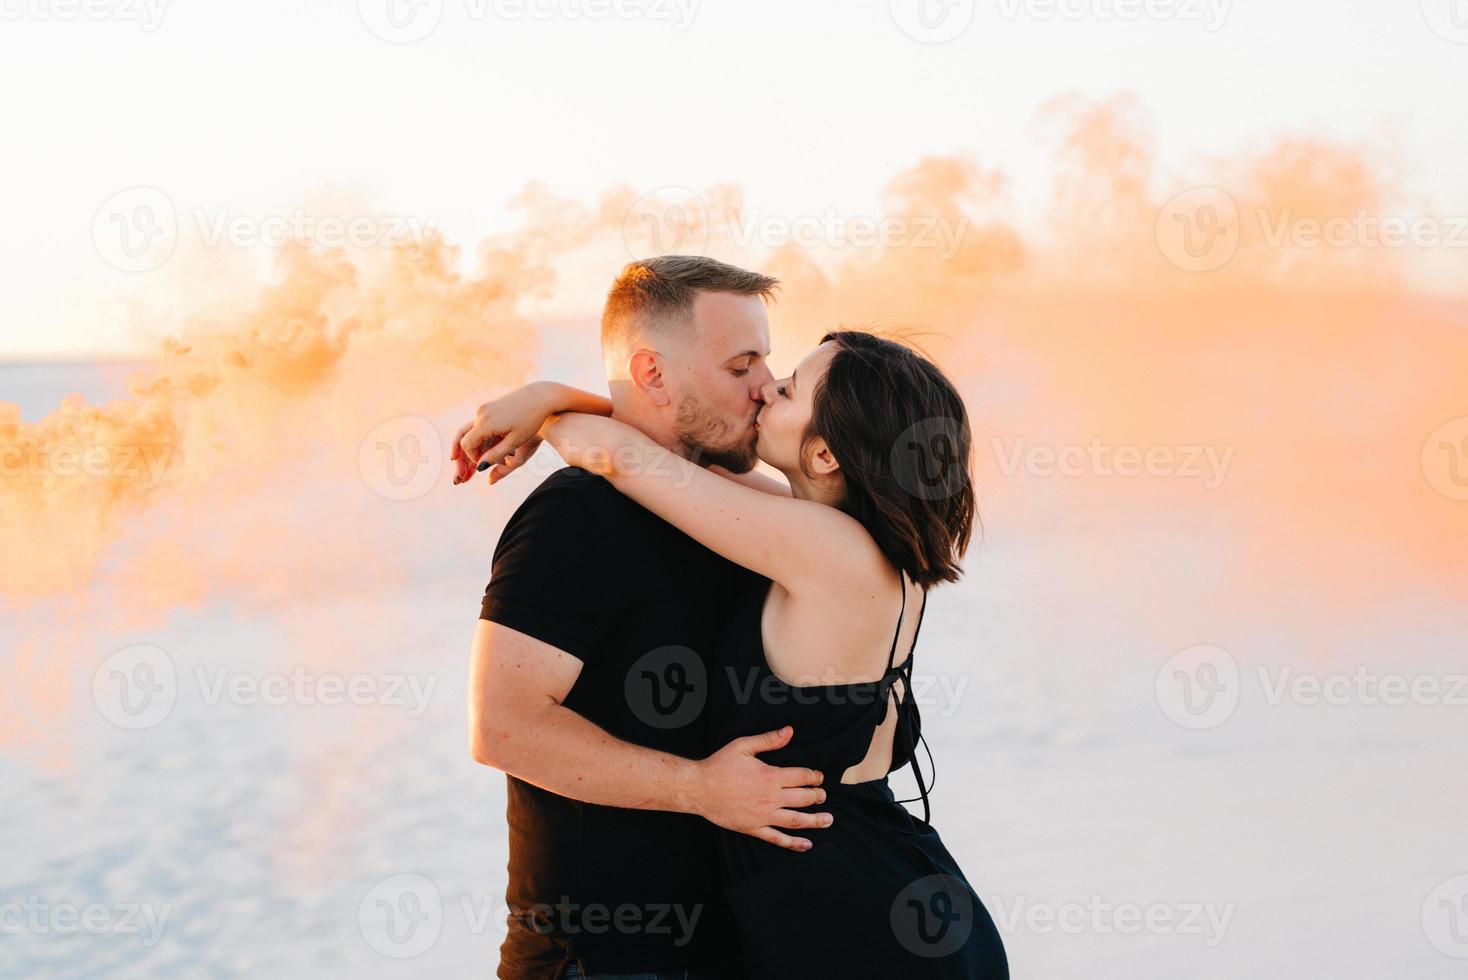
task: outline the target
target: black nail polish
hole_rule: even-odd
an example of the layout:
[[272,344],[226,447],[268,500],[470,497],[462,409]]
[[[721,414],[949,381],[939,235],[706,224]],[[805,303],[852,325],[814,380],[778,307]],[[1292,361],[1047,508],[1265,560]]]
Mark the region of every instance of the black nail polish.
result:
[[482,461],[478,464],[477,469],[480,472],[482,472],[491,466],[488,460]]

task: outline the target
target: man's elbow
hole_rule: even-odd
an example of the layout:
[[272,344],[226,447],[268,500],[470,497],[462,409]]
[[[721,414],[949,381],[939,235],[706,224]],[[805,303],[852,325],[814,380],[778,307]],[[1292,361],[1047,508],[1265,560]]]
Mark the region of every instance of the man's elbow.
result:
[[499,761],[499,757],[493,749],[491,741],[476,733],[469,739],[469,753],[474,762],[483,765],[498,769],[502,768]]
[[515,753],[516,727],[501,720],[497,722],[483,719],[471,727],[469,742],[469,754],[476,763],[504,771],[508,771]]

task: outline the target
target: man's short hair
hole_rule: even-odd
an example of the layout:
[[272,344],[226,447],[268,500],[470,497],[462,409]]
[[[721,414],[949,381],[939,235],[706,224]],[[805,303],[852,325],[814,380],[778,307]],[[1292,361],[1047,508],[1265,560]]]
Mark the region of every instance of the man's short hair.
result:
[[722,292],[770,299],[778,286],[778,279],[701,256],[669,255],[631,262],[624,267],[608,293],[601,321],[601,339],[604,356],[629,352],[630,340],[658,334],[673,335],[690,324],[696,294],[701,291]]

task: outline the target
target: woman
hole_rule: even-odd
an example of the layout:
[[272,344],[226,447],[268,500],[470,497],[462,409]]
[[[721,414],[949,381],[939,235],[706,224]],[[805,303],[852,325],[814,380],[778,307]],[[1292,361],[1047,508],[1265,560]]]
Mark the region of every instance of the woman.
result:
[[[938,367],[897,342],[845,330],[827,335],[786,380],[769,384],[757,420],[757,453],[789,483],[707,470],[664,449],[634,427],[597,415],[571,413],[549,417],[538,432],[569,464],[595,472],[647,509],[752,573],[733,610],[716,663],[726,672],[731,688],[709,702],[723,740],[794,725],[789,745],[761,757],[771,765],[808,767],[825,773],[830,826],[810,830],[811,848],[797,852],[730,831],[721,840],[731,885],[725,893],[738,926],[747,969],[752,977],[1008,977],[1005,952],[992,920],[929,821],[927,790],[913,752],[921,734],[917,706],[909,695],[912,655],[930,586],[957,579],[975,518],[975,500],[969,480],[970,435],[963,400]],[[912,761],[925,813],[919,822],[894,798],[886,776]],[[556,387],[564,396],[552,410],[598,404],[592,396]],[[548,410],[539,396],[525,402],[528,415]],[[511,466],[524,462],[529,444],[514,455]]]

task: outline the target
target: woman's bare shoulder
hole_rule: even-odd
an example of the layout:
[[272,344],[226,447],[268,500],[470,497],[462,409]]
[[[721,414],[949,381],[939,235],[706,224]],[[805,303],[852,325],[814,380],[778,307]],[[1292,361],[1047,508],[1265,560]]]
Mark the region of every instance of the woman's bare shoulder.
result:
[[[796,595],[777,585],[771,590],[763,622],[770,665],[781,679],[796,686],[870,682],[882,677],[904,602],[905,578],[892,565],[884,563],[866,577],[848,575],[834,576],[829,589],[807,589]],[[906,608],[914,609],[909,595]]]

